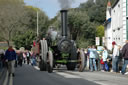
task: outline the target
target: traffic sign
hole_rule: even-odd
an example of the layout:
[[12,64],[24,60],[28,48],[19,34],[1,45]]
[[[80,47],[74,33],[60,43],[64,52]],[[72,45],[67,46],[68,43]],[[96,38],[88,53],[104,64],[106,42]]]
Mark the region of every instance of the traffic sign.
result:
[[95,41],[96,45],[100,45],[100,38],[98,37],[96,37]]

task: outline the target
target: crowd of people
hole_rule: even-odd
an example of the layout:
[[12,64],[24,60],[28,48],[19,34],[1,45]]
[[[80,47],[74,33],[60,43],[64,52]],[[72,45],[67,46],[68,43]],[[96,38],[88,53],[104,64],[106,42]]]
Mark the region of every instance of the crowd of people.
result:
[[[111,71],[109,72],[114,72],[118,73],[119,72],[124,75],[126,73],[126,69],[128,64],[128,40],[127,40],[125,45],[121,48],[122,47],[115,42],[112,42],[112,56],[109,55],[108,51],[106,46],[103,47],[103,51],[101,53],[101,57],[100,55],[97,51],[97,47],[95,46],[89,46],[85,52],[86,68],[89,67],[89,69],[91,72],[96,71],[100,71],[100,70],[104,72],[107,71],[107,72]],[[12,74],[12,76],[15,76],[14,71],[15,73],[15,67],[20,66],[22,66],[22,63],[31,64],[33,66],[37,65],[36,64],[36,56],[34,52],[31,52],[28,50],[23,51],[19,50],[15,50],[11,47],[13,46],[9,46],[9,47],[4,53],[3,50],[0,52],[0,68],[1,70],[4,66],[8,68],[9,76]],[[123,59],[123,63],[121,67],[120,69],[119,63],[122,62]]]
[[[97,51],[97,50],[96,46],[90,46],[88,47],[86,52],[85,53],[87,59],[86,64],[87,66],[87,62],[89,62],[87,67],[89,67],[89,70],[92,71],[98,71],[100,70],[104,72],[107,71],[108,73],[108,71],[112,72],[119,73],[119,72],[124,75],[126,73],[126,69],[128,64],[128,40],[127,40],[125,45],[122,47],[115,42],[116,41],[112,42],[112,50],[111,54],[112,54],[110,57],[110,53],[108,51],[106,46],[104,46],[102,51],[101,53],[101,57],[100,55]],[[123,62],[121,66],[119,63]]]
[[8,46],[10,47],[4,52],[0,53],[0,69],[4,69],[2,68],[7,67],[9,73],[9,77],[12,73],[12,76],[15,76],[14,71],[15,73],[15,67],[20,66],[22,66],[23,63],[30,64],[33,66],[36,66],[36,58],[35,53],[28,50],[23,51],[21,50],[14,50],[12,46]]

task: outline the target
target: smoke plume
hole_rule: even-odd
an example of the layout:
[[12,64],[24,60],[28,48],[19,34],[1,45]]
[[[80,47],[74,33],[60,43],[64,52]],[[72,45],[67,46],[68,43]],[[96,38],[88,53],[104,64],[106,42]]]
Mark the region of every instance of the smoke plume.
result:
[[71,7],[71,4],[76,0],[58,0],[58,1],[60,4],[61,9],[67,9]]

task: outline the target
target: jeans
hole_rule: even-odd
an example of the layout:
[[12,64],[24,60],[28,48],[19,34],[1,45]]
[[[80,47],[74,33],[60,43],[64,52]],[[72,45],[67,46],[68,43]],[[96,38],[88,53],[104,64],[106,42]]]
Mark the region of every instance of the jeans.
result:
[[101,70],[101,68],[100,59],[96,59],[97,63],[97,70]]
[[118,72],[118,59],[119,61],[118,56],[115,56],[115,58],[112,58],[112,68],[114,72]]
[[89,60],[90,64],[90,68],[92,72],[93,70],[93,65],[96,72],[97,70],[96,62],[95,58],[90,58]]
[[104,61],[104,64],[102,64],[102,70],[107,71],[109,71],[109,67],[108,66],[107,61]]
[[32,61],[32,65],[36,66],[36,61],[33,57]]
[[124,74],[126,72],[126,68],[128,64],[128,60],[124,59],[124,63],[122,67],[121,73]]

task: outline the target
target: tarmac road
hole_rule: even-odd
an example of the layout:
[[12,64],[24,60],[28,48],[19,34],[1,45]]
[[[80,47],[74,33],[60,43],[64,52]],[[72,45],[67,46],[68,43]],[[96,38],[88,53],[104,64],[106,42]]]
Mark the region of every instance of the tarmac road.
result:
[[86,71],[82,72],[74,71],[67,71],[65,67],[61,68],[58,70],[54,70],[54,72],[53,73],[49,73],[45,71],[39,71],[39,68],[37,67],[32,67],[34,66],[24,64],[22,67],[18,67],[16,68],[15,77],[8,77],[8,71],[6,74],[6,79],[5,77],[3,85],[128,85],[128,75],[122,75],[119,73],[102,72],[101,71],[93,72]]
[[66,73],[66,71],[62,71],[58,72],[56,71],[52,73],[49,73],[44,71],[40,71],[29,65],[23,65],[23,67],[20,67],[16,68],[16,71],[15,76],[13,82],[13,84],[11,85],[98,85],[98,84],[91,82],[87,80],[83,79],[80,77],[79,76]]

